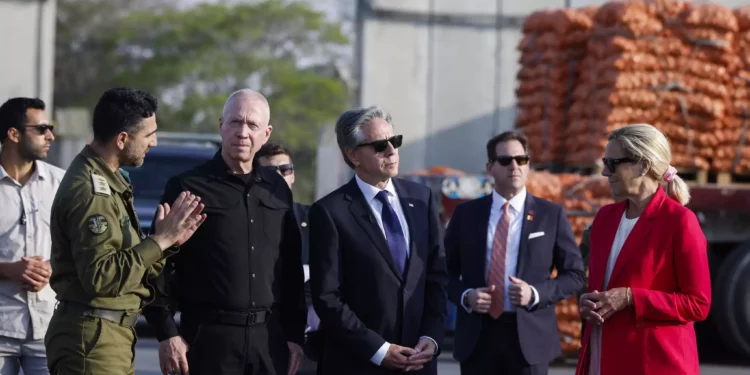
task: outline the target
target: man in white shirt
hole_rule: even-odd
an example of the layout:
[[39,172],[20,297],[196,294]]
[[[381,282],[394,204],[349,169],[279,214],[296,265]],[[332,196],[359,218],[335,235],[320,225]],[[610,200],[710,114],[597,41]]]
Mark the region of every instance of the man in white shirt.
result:
[[25,375],[48,374],[44,338],[55,304],[55,295],[48,284],[51,271],[49,262],[51,247],[51,238],[49,226],[52,202],[60,182],[64,174],[64,170],[43,162],[54,139],[53,130],[45,114],[45,104],[41,99],[23,98],[12,98],[0,106],[0,193],[3,208],[0,212],[0,375],[17,375],[22,368]]
[[[461,363],[461,373],[467,375],[501,374],[516,375],[547,375],[549,362],[561,353],[554,306],[557,302],[570,296],[581,289],[585,278],[581,256],[565,211],[558,205],[527,193],[525,186],[529,170],[528,141],[521,133],[505,132],[491,139],[487,145],[487,173],[493,176],[495,184],[492,194],[459,205],[453,214],[445,236],[446,259],[449,276],[448,297],[459,307],[456,320],[454,358]],[[559,274],[554,280],[549,278],[554,266]]]

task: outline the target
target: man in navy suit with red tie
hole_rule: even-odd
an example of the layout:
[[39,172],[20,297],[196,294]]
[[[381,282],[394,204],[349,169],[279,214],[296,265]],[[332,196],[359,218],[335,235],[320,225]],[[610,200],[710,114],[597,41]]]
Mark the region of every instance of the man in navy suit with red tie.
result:
[[[495,179],[495,188],[491,195],[461,204],[455,210],[446,233],[445,244],[449,277],[448,296],[459,307],[456,324],[454,358],[461,363],[461,373],[465,375],[501,374],[514,375],[532,375],[547,374],[549,362],[561,353],[554,304],[581,290],[585,277],[581,256],[565,212],[561,206],[527,193],[525,186],[529,171],[529,156],[527,150],[527,139],[521,133],[505,132],[491,139],[487,145],[487,172]],[[554,266],[559,274],[554,280],[549,278]]]
[[310,261],[313,304],[321,322],[320,328],[324,335],[324,347],[319,364],[319,374],[334,375],[385,375],[412,371],[416,374],[436,375],[437,367],[434,357],[438,356],[445,328],[447,278],[442,232],[436,200],[431,190],[426,186],[397,178],[399,157],[397,148],[402,145],[402,135],[395,135],[390,115],[379,107],[353,109],[344,113],[336,124],[337,141],[347,164],[354,169],[355,177],[348,183],[315,203],[310,210]]

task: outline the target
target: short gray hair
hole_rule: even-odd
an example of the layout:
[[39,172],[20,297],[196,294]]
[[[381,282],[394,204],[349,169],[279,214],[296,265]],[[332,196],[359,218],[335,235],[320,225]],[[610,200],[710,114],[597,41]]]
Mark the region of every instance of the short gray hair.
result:
[[337,121],[335,127],[337,142],[343,157],[347,165],[354,169],[354,166],[348,158],[346,154],[346,150],[355,148],[365,140],[365,136],[360,128],[374,119],[380,118],[384,120],[393,127],[391,115],[385,110],[376,106],[369,107],[360,107],[348,110],[341,115]]

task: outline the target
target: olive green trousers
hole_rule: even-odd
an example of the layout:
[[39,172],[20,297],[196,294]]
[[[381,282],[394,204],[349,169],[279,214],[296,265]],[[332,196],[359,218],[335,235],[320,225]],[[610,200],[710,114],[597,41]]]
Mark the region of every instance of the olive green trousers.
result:
[[51,375],[95,375],[114,374],[131,375],[135,374],[134,367],[135,346],[137,338],[134,329],[100,318],[79,316],[59,311],[55,311],[48,328],[45,338],[48,366]]

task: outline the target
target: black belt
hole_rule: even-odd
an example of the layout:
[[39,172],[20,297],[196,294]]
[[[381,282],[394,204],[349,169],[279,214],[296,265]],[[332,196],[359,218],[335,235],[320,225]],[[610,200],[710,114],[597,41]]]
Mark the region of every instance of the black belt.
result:
[[56,309],[63,313],[65,313],[87,317],[95,317],[107,320],[126,327],[133,328],[137,323],[139,317],[139,313],[130,313],[120,310],[112,310],[99,308],[95,308],[79,303],[67,301],[60,301]]
[[199,313],[200,318],[199,318],[202,323],[227,325],[244,326],[250,326],[267,323],[272,311],[267,310],[249,311],[235,311],[215,310],[213,311]]

